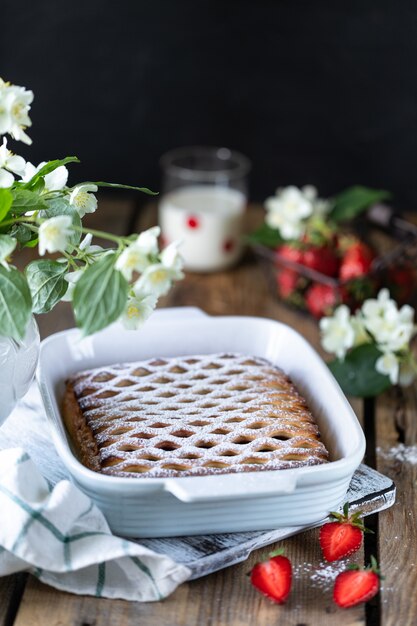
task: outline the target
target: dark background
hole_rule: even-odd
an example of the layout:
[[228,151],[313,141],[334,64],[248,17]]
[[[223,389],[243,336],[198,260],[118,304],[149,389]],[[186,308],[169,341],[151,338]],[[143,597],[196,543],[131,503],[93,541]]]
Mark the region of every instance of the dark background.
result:
[[33,162],[75,154],[83,160],[81,166],[72,166],[72,183],[84,179],[113,181],[160,187],[159,156],[169,148],[190,144],[224,145],[241,151],[252,159],[251,199],[262,200],[280,185],[314,183],[325,196],[357,182],[393,191],[398,208],[417,208],[417,2],[395,1],[342,1],[205,0],[89,0],[81,1],[42,0],[19,2],[1,1],[0,76],[36,92],[31,114],[33,147],[14,144],[15,150]]

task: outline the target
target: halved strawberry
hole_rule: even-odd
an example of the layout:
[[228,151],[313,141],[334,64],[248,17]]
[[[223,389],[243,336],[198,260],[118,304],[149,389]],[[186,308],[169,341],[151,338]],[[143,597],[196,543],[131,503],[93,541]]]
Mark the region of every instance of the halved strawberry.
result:
[[345,251],[340,267],[339,276],[342,281],[346,281],[366,275],[370,271],[373,259],[375,258],[375,254],[369,246],[362,242],[357,240]]
[[348,608],[369,600],[376,595],[379,589],[381,576],[378,567],[376,559],[371,555],[371,565],[367,568],[361,568],[357,565],[351,565],[349,569],[339,574],[336,578],[333,593],[333,598],[336,604],[343,608]]
[[260,591],[264,595],[279,604],[283,604],[287,598],[291,590],[292,578],[292,568],[291,563],[287,557],[283,556],[283,550],[280,549],[270,554],[268,560],[258,563],[254,566],[250,574],[250,578],[252,585]]
[[349,505],[346,503],[343,509],[343,514],[332,512],[331,515],[334,521],[325,524],[321,527],[319,539],[323,555],[327,562],[331,562],[349,556],[361,547],[364,532],[371,532],[366,529],[361,518],[362,512],[357,512],[350,516],[348,509]]

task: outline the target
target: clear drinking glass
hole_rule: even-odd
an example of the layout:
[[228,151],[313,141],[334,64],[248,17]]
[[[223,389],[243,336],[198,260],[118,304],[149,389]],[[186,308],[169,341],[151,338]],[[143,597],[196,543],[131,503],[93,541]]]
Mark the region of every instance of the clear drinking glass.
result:
[[248,175],[251,165],[249,159],[237,152],[221,147],[190,146],[173,150],[163,155],[160,162],[163,173],[162,196],[159,205],[159,219],[164,245],[178,239],[182,242],[181,251],[185,264],[185,269],[200,272],[208,272],[224,269],[232,265],[239,259],[242,249],[242,218],[247,204],[248,186]]

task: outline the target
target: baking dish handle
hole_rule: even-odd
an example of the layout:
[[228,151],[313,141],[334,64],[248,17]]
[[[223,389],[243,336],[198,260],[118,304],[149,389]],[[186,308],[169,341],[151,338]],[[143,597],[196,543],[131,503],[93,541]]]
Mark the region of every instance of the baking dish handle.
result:
[[267,476],[261,472],[254,475],[242,474],[234,474],[202,477],[200,476],[165,480],[165,489],[182,502],[202,502],[206,501],[269,497],[293,493],[296,487],[298,475],[290,470],[286,470],[286,475],[274,476]]

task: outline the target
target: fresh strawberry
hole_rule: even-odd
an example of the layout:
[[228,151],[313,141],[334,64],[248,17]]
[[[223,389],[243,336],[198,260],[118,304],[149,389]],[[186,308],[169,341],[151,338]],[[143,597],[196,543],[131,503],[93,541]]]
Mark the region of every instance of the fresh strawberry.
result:
[[356,240],[345,252],[340,267],[339,276],[342,281],[346,281],[363,276],[369,273],[375,255],[369,246],[360,241]]
[[313,283],[306,292],[305,297],[305,302],[310,313],[315,317],[319,319],[325,315],[329,314],[331,312],[338,302],[338,292],[336,288],[329,285],[318,283]]
[[279,604],[283,604],[290,593],[292,580],[292,567],[288,558],[282,555],[283,550],[277,550],[269,555],[268,560],[256,564],[253,568],[250,574],[251,584],[267,597]]
[[348,502],[343,507],[343,514],[332,512],[330,516],[336,520],[323,525],[320,530],[320,544],[324,558],[329,562],[335,561],[339,559],[347,557],[359,549],[362,543],[363,534],[366,530],[361,517],[362,513],[361,511],[355,513],[349,517]]
[[371,565],[367,568],[361,568],[357,565],[353,565],[348,569],[341,573],[336,578],[333,593],[333,598],[336,604],[343,608],[348,608],[369,600],[378,593],[381,577],[375,557],[371,557]]
[[334,249],[327,245],[323,246],[311,246],[304,250],[303,259],[303,264],[307,267],[328,276],[335,276],[338,274],[339,266],[339,260]]
[[301,248],[292,246],[287,244],[284,244],[276,249],[275,253],[278,265],[284,265],[286,260],[294,263],[303,264],[303,252]]
[[276,278],[278,293],[282,298],[289,298],[294,292],[297,288],[300,278],[300,274],[292,269],[283,269],[277,270],[277,274]]

